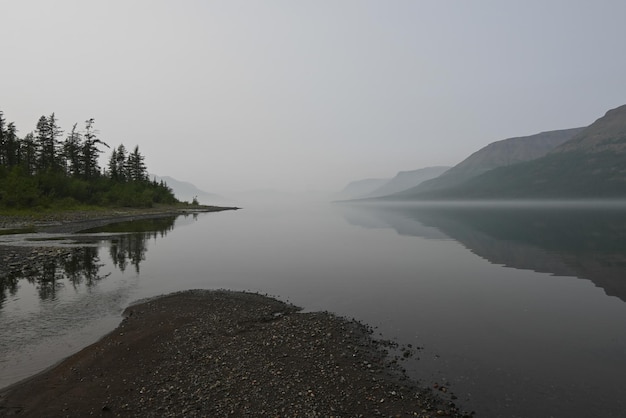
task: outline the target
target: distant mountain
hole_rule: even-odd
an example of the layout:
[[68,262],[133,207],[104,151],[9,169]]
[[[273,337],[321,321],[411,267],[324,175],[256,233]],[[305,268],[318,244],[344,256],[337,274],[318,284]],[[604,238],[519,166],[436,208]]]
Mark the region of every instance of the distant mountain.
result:
[[601,118],[541,158],[508,166],[496,168],[457,186],[443,190],[436,190],[421,192],[415,189],[409,198],[424,199],[485,199],[501,199],[546,198],[550,199],[569,198],[626,198],[626,104],[608,112]]
[[162,180],[172,189],[177,199],[184,201],[191,202],[196,196],[199,202],[199,203],[208,205],[217,204],[214,202],[223,200],[223,198],[219,195],[204,191],[198,188],[190,182],[181,181],[169,176],[160,176],[151,174],[150,179],[156,179],[158,183]]
[[570,139],[584,130],[584,128],[575,128],[571,129],[550,131],[528,136],[511,138],[494,142],[477,151],[461,162],[438,177],[424,182],[415,188],[406,191],[406,195],[415,195],[423,192],[449,188],[457,186],[468,180],[498,167],[507,166],[522,162],[536,159],[544,156],[549,152]]
[[388,182],[391,179],[365,179],[351,182],[340,192],[338,198],[343,199],[353,199],[365,197]]
[[433,166],[410,171],[401,171],[393,178],[364,197],[376,197],[388,195],[403,191],[417,186],[425,181],[438,177],[451,168],[447,166]]

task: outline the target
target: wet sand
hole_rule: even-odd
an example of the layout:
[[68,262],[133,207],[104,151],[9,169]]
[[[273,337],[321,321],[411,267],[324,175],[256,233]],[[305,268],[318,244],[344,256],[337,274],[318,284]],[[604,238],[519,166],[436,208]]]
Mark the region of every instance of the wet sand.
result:
[[386,355],[385,344],[372,338],[366,325],[325,312],[301,313],[297,307],[261,295],[226,291],[186,291],[161,297],[131,306],[125,310],[125,318],[115,331],[49,370],[0,392],[0,416],[50,417],[119,416],[188,416],[359,417],[382,416],[460,417],[465,415],[458,411],[448,394],[419,386],[407,379],[397,364]]

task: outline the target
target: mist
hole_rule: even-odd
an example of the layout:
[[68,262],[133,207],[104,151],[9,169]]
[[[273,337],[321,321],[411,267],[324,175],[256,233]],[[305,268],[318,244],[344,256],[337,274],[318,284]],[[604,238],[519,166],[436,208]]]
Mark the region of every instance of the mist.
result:
[[195,2],[111,1],[104,3],[32,0],[4,2],[0,36],[7,41],[0,80],[1,108],[7,120],[15,122],[21,136],[33,130],[39,117],[54,112],[66,134],[72,125],[93,117],[101,138],[110,145],[139,145],[152,172],[193,183],[207,192],[223,194],[253,190],[310,191],[338,191],[350,181],[363,178],[391,178],[399,171],[438,165],[453,166],[482,146],[499,139],[549,130],[588,125],[605,110],[622,104],[626,93],[622,75],[626,72],[626,56],[619,54],[626,31],[620,17],[626,14],[624,2],[540,2],[513,5],[487,1],[463,5],[437,1],[384,3],[373,1],[319,2],[263,1]]

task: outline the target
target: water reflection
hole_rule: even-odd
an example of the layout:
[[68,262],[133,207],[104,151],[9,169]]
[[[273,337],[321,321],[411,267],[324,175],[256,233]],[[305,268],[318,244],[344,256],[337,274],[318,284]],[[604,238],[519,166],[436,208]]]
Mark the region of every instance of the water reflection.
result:
[[165,237],[174,227],[176,216],[171,217],[119,223],[84,231],[80,234],[53,240],[49,239],[42,241],[38,238],[30,238],[31,241],[42,242],[51,247],[42,248],[30,247],[16,247],[14,254],[7,256],[8,266],[0,275],[0,309],[8,297],[14,297],[18,292],[20,280],[24,280],[35,286],[40,300],[55,300],[57,293],[68,285],[76,289],[81,285],[89,289],[102,280],[110,276],[111,272],[103,273],[99,272],[104,265],[100,259],[100,249],[108,243],[110,256],[114,266],[123,272],[131,265],[136,273],[140,273],[140,265],[146,258],[147,244],[149,240]]
[[590,280],[610,296],[615,296],[626,302],[626,210],[622,207],[611,207],[597,208],[573,206],[543,207],[539,206],[509,207],[418,206],[413,205],[340,205],[344,217],[349,223],[368,228],[392,228],[402,235],[418,236],[429,239],[451,238],[459,242],[474,253],[492,263],[519,269],[525,269],[562,276],[573,276]]

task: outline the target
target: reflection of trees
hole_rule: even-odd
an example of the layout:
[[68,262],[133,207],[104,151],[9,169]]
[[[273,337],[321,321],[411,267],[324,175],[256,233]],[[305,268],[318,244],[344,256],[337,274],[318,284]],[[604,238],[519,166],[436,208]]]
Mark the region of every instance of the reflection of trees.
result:
[[0,276],[0,302],[4,301],[8,295],[17,295],[19,280],[24,279],[37,286],[40,299],[54,299],[59,288],[64,286],[62,281],[66,279],[75,287],[83,284],[90,288],[108,275],[103,276],[98,273],[102,265],[98,256],[99,249],[95,247],[60,248],[51,249],[39,248],[30,249],[27,254],[22,254],[22,262],[14,262],[11,267]]
[[142,221],[135,221],[131,223],[123,223],[117,224],[109,228],[105,227],[95,232],[126,232],[131,225],[134,231],[138,231],[117,236],[111,241],[110,250],[110,256],[115,266],[124,272],[130,263],[134,267],[137,274],[140,270],[140,263],[145,260],[145,254],[147,250],[146,242],[150,239],[164,238],[168,232],[174,228],[174,222],[177,217],[170,217],[166,218],[150,219]]
[[0,275],[0,307],[3,305],[8,295],[13,296],[17,293],[18,286],[17,285],[19,278],[14,274],[7,274],[5,275]]
[[[58,290],[68,284],[75,288],[83,285],[90,288],[111,274],[100,275],[100,270],[103,265],[99,257],[99,247],[92,246],[66,248],[21,248],[13,249],[13,254],[4,257],[4,265],[0,266],[0,309],[8,296],[17,296],[20,280],[24,279],[35,285],[42,300],[55,298]],[[120,223],[86,231],[90,233],[120,233],[111,237],[110,255],[114,265],[123,272],[131,264],[138,274],[141,262],[145,260],[148,240],[163,237],[174,228],[175,217],[162,218]],[[79,239],[89,241],[89,237]]]
[[135,267],[135,271],[139,274],[141,261],[145,260],[145,254],[147,250],[146,244],[146,234],[139,233],[137,234],[130,234],[120,236],[113,240],[110,247],[110,256],[115,266],[124,272],[128,266],[129,263]]
[[98,256],[99,250],[97,247],[84,247],[80,248],[73,248],[67,256],[61,260],[61,267],[63,268],[66,278],[76,287],[84,282],[87,287],[91,287],[106,276],[100,276],[98,273],[103,264],[99,264],[100,260]]

